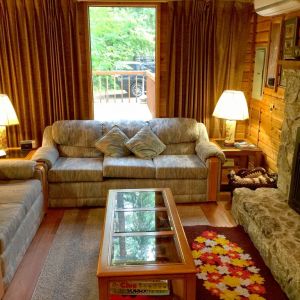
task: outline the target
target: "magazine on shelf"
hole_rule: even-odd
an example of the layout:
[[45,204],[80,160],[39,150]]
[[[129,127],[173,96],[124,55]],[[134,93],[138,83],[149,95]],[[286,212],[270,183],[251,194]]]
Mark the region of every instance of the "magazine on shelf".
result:
[[142,296],[144,295],[135,296],[117,295],[111,295],[109,299],[110,300],[178,300],[180,299],[176,296]]
[[110,284],[110,293],[116,295],[169,295],[170,293],[170,289],[168,280],[139,280],[133,281],[135,280],[125,281],[127,280],[123,281],[115,281]]
[[256,148],[256,145],[253,144],[246,141],[242,141],[240,142],[236,142],[234,143],[234,147],[238,148],[239,149],[251,149]]

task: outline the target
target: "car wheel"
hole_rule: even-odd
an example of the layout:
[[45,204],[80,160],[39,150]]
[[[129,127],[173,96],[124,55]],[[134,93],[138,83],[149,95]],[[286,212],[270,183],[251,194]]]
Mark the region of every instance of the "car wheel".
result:
[[130,96],[133,97],[140,97],[143,93],[144,89],[143,88],[143,83],[141,82],[133,82],[135,83],[131,84],[130,89]]

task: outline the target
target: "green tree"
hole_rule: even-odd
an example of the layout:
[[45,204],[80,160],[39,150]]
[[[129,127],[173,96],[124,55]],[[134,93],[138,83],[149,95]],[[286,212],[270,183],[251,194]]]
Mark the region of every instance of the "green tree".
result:
[[155,48],[155,8],[121,7],[91,7],[89,11],[90,17],[91,52],[93,70],[114,70],[117,61],[133,60],[137,57],[150,57],[154,58]]

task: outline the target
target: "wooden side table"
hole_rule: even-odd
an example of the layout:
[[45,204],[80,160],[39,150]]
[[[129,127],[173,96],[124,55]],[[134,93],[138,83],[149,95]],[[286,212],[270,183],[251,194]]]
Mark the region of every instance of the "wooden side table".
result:
[[[226,163],[222,166],[222,171],[221,190],[228,190],[228,182],[227,175],[230,170],[233,169],[237,170],[243,168],[252,168],[257,167],[262,165],[263,159],[263,153],[261,149],[257,147],[251,148],[237,148],[233,146],[228,146],[224,145],[224,139],[211,139],[211,143],[212,142],[218,146],[224,153],[226,157]],[[246,140],[237,140],[237,142],[241,142]],[[228,163],[232,161],[232,164]]]
[[6,152],[6,156],[4,157],[0,157],[0,159],[21,159],[30,160],[33,155],[34,154],[36,150],[32,149],[33,150],[21,150],[21,148],[17,147],[13,148],[9,148],[5,150]]

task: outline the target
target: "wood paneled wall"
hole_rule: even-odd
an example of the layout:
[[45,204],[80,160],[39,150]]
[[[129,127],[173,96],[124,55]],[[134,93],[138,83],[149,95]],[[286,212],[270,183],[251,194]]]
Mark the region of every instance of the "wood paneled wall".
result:
[[[263,96],[261,100],[252,99],[250,93],[249,110],[250,115],[247,138],[261,148],[264,154],[264,166],[269,169],[277,172],[277,159],[280,142],[281,132],[284,115],[284,106],[285,108],[284,95],[285,89],[282,87],[272,88],[264,87]],[[269,47],[272,21],[277,20],[277,22],[279,17],[265,17],[257,16],[255,24],[254,52],[256,47],[266,47],[268,53]],[[300,11],[292,14],[280,17],[283,19],[287,19],[297,15],[300,16]],[[268,56],[266,59],[266,69],[268,65]],[[252,63],[254,66],[254,58]]]
[[[256,24],[256,16],[254,13],[251,22],[250,34],[249,36],[247,48],[245,57],[244,66],[244,70],[241,85],[241,89],[244,93],[249,105],[249,102],[251,98],[252,88],[253,74],[254,64],[253,66],[255,47],[255,40],[256,34],[255,36]],[[236,139],[243,139],[246,137],[248,128],[248,121],[238,121],[237,123],[236,134]]]

